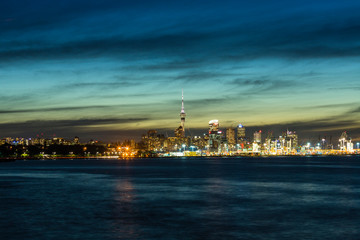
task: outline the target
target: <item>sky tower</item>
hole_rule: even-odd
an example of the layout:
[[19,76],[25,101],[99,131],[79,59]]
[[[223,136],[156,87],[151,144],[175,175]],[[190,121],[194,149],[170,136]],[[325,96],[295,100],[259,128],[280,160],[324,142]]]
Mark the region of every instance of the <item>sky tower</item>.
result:
[[182,105],[180,114],[181,120],[181,125],[183,129],[184,133],[185,131],[185,126],[184,128],[186,114],[184,108],[184,102],[183,89],[182,91]]
[[184,108],[184,104],[183,89],[182,91],[182,103],[180,115],[181,121],[180,125],[175,131],[175,136],[178,137],[185,137],[185,120],[186,114]]

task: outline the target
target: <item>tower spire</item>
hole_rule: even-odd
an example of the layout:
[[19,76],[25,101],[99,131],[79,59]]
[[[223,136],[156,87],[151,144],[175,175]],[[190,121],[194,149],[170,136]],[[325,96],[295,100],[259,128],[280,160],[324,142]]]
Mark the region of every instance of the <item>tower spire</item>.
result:
[[182,90],[182,105],[180,114],[181,124],[180,122],[181,133],[181,137],[185,137],[185,120],[186,114],[184,108],[184,104],[183,89]]
[[181,113],[185,113],[184,106],[184,102],[183,89],[182,90],[182,102]]

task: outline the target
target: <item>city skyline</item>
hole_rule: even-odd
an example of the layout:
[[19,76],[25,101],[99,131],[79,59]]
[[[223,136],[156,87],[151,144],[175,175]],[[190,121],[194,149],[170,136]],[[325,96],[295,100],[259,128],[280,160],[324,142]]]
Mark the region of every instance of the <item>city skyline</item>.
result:
[[12,1],[0,3],[0,24],[2,36],[0,40],[0,137],[13,136],[33,137],[42,133],[64,137],[98,138],[105,141],[138,137],[149,129],[156,129],[173,134],[173,130],[179,125],[180,96],[183,88],[186,107],[186,128],[198,135],[205,130],[210,119],[218,119],[223,129],[242,123],[252,132],[260,130],[264,132],[271,130],[278,134],[288,128],[296,131],[300,136],[317,138],[319,134],[337,136],[346,130],[356,139],[360,134],[360,106],[358,97],[360,72],[359,63],[359,17],[360,3],[356,1],[331,2],[327,1],[278,1],[271,3],[267,1],[174,1],[170,3],[163,1],[71,1],[64,1],[60,3]]

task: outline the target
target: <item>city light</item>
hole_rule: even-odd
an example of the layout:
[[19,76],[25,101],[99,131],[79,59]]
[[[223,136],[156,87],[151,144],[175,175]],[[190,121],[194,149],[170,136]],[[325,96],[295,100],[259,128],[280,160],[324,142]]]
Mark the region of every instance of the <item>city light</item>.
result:
[[[273,137],[272,131],[264,134],[262,130],[260,130],[249,133],[249,129],[242,124],[235,125],[237,127],[225,127],[225,132],[220,127],[220,120],[214,119],[209,121],[207,133],[201,135],[191,136],[187,136],[185,130],[185,119],[184,98],[182,93],[180,117],[180,126],[174,130],[174,136],[168,137],[154,129],[149,131],[141,137],[140,143],[133,139],[117,144],[103,144],[97,140],[91,140],[86,143],[81,143],[79,137],[76,137],[72,140],[67,140],[60,137],[45,138],[41,137],[31,138],[9,138],[0,139],[0,146],[8,152],[10,156],[26,158],[29,157],[47,158],[68,157],[103,157],[107,158],[111,157],[126,158],[136,157],[187,156],[252,156],[282,155],[347,154],[358,153],[360,142],[353,143],[351,138],[345,130],[338,139],[338,148],[334,148],[333,143],[325,138],[319,138],[319,142],[313,143],[309,141],[305,143],[300,143],[296,132],[287,130],[277,137]],[[35,153],[31,153],[27,150],[32,146],[36,146],[31,149],[36,149]]]

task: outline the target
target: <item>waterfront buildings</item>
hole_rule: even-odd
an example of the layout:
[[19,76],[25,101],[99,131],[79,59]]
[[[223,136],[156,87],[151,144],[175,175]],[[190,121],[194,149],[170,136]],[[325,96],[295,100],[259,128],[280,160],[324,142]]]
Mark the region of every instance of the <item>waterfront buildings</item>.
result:
[[237,128],[237,141],[238,147],[242,148],[240,149],[245,149],[247,147],[246,132],[245,127],[241,124],[239,124]]
[[226,137],[228,145],[234,146],[236,143],[235,133],[235,129],[233,128],[227,128],[226,131]]
[[221,132],[219,132],[219,121],[217,120],[213,120],[209,121],[209,133],[208,148],[209,152],[218,152],[220,147],[221,136]]
[[261,139],[262,135],[261,137],[262,131],[261,130],[259,131],[254,132],[254,142],[260,144],[262,142]]
[[338,148],[334,150],[331,140],[327,142],[325,137],[321,139],[315,144],[310,142],[299,144],[297,132],[288,130],[278,137],[273,136],[272,132],[268,132],[267,136],[263,142],[261,130],[253,132],[253,142],[248,138],[251,134],[246,135],[246,128],[240,123],[236,128],[230,127],[226,128],[226,135],[224,135],[221,129],[219,120],[210,120],[208,124],[208,132],[197,136],[185,135],[185,121],[186,115],[184,107],[184,95],[182,91],[182,96],[179,127],[175,129],[175,136],[166,136],[154,129],[149,131],[141,137],[141,141],[137,143],[132,139],[122,143],[112,144],[102,144],[95,140],[91,140],[84,144],[80,143],[79,137],[75,137],[72,141],[60,137],[46,138],[39,137],[35,138],[6,138],[0,139],[0,156],[13,155],[20,156],[29,154],[52,155],[73,155],[88,156],[91,154],[97,156],[103,155],[107,156],[112,155],[127,156],[141,156],[145,157],[154,156],[208,156],[258,155],[270,155],[323,154],[345,154],[359,152],[359,142],[355,143],[358,149],[354,150],[354,144],[346,132],[343,132],[339,140]]
[[347,132],[343,132],[339,140],[339,147],[340,151],[349,152],[353,152],[353,145],[352,140],[349,136],[348,138]]
[[260,155],[297,155],[320,154],[347,154],[360,153],[359,148],[360,142],[354,143],[345,131],[340,135],[338,147],[334,149],[330,148],[322,149],[322,139],[317,142],[306,142],[299,145],[298,135],[293,131],[287,131],[277,137],[269,133],[264,142],[260,141],[259,131],[254,133],[254,142],[248,143],[243,147],[237,145],[233,146],[229,144],[232,140],[233,131],[228,129],[226,139],[220,129],[220,124],[218,120],[210,120],[208,132],[209,133],[197,136],[188,136],[185,138],[167,137],[155,130],[149,130],[142,138],[140,142],[135,142],[135,140],[127,140],[122,143],[110,144],[104,144],[97,141],[92,141],[85,143],[80,143],[77,139],[69,140],[62,138],[43,139],[41,138],[4,138],[0,140],[0,158],[10,156],[18,157],[35,156],[65,156],[69,157],[80,156],[86,157],[93,156],[120,156],[124,157],[135,156],[149,157],[156,156],[237,156]]

